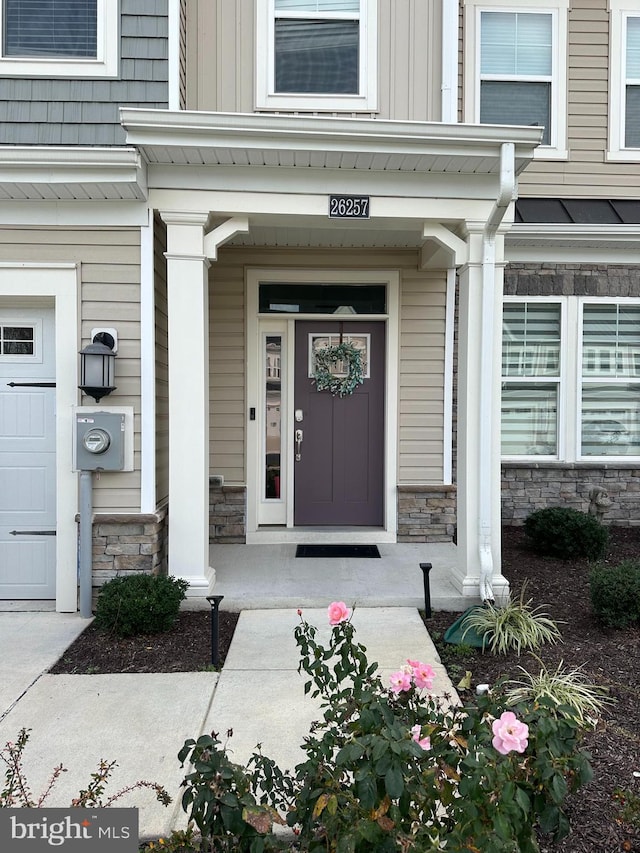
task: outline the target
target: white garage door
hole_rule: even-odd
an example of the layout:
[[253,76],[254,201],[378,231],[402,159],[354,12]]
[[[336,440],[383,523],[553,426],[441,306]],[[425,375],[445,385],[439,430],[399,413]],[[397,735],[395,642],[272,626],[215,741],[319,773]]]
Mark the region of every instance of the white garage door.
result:
[[0,599],[55,599],[55,534],[56,512],[55,453],[55,353],[53,309],[0,308]]

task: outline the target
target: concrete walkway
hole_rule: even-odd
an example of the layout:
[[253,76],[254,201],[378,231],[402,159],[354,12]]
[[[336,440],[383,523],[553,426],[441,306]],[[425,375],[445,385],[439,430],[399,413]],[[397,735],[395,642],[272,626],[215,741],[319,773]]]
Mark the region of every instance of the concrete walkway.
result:
[[[223,672],[102,675],[49,675],[46,671],[87,623],[78,616],[52,613],[0,613],[0,746],[15,740],[21,727],[33,729],[23,760],[28,783],[36,798],[45,788],[53,768],[61,763],[67,768],[45,803],[51,806],[66,806],[88,782],[100,759],[117,762],[107,796],[143,778],[164,785],[175,800],[168,809],[160,806],[149,791],[133,791],[117,805],[139,807],[141,838],[160,836],[187,823],[180,805],[180,785],[187,768],[181,768],[176,756],[185,739],[214,730],[222,735],[233,728],[228,747],[233,760],[244,763],[258,745],[284,769],[293,768],[304,756],[299,746],[318,710],[304,692],[305,676],[297,674],[298,656],[293,633],[298,617],[294,609],[243,610]],[[438,675],[433,693],[453,692],[451,685],[415,608],[358,608],[353,616],[357,641],[367,646],[369,660],[378,660],[383,676],[398,668],[409,657],[431,662]],[[328,637],[326,608],[305,611],[304,617],[319,628],[318,637]]]

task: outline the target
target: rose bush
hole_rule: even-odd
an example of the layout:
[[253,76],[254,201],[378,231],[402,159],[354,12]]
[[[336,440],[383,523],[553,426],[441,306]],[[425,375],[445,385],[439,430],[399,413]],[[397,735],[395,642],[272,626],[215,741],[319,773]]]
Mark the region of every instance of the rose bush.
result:
[[[236,809],[233,819],[227,814],[228,846],[222,846],[219,836],[214,848],[256,852],[276,849],[344,853],[445,850],[451,853],[535,853],[535,827],[560,839],[570,828],[562,806],[567,794],[591,778],[588,755],[578,747],[583,732],[575,715],[559,714],[549,698],[505,708],[507,702],[500,687],[462,706],[455,697],[437,697],[431,693],[435,673],[430,665],[410,659],[384,684],[377,672],[377,663],[368,661],[365,647],[357,643],[349,609],[341,602],[333,602],[327,613],[332,629],[328,645],[318,643],[316,629],[302,618],[294,633],[301,653],[299,671],[308,675],[304,691],[321,700],[322,716],[303,743],[306,759],[287,776],[269,759],[257,751],[245,771],[247,784],[238,776],[239,768],[228,771],[228,793],[216,745],[209,738],[188,781],[193,791],[202,776],[197,796],[188,795],[185,803],[199,802],[199,826],[206,838],[207,815],[214,817],[212,779],[219,808]],[[270,829],[280,814],[295,834],[290,840],[273,836]],[[242,830],[243,823],[251,826],[252,832]],[[183,748],[182,761],[189,755]]]

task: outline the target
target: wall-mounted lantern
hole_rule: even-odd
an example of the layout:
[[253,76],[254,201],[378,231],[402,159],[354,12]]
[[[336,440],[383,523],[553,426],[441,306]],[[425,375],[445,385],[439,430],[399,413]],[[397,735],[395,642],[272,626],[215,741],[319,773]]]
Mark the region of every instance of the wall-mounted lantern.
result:
[[116,337],[109,332],[103,330],[92,333],[92,342],[80,351],[80,382],[79,389],[89,396],[93,397],[96,403],[116,389],[114,382]]

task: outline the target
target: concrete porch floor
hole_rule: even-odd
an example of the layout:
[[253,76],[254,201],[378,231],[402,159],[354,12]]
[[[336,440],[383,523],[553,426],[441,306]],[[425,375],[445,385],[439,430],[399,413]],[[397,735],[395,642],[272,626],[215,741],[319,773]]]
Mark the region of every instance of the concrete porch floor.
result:
[[[225,610],[326,607],[332,600],[344,600],[348,606],[373,607],[406,607],[425,608],[423,574],[419,563],[432,563],[429,579],[432,609],[461,610],[479,601],[463,597],[452,582],[452,570],[457,560],[457,547],[450,543],[392,544],[378,544],[381,558],[296,558],[296,544],[250,545],[218,544],[210,545],[210,565],[215,571],[215,584],[210,594],[225,596],[220,606]],[[184,603],[186,607],[209,606],[203,600],[190,598]]]

